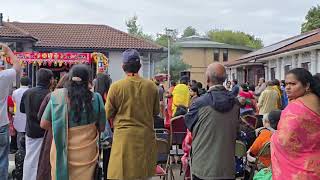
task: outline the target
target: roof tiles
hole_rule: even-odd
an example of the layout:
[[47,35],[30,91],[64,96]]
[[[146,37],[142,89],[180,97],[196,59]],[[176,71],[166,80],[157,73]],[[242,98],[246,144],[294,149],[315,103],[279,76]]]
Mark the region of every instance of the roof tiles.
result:
[[0,28],[0,36],[19,37],[31,36],[39,41],[34,45],[38,47],[59,48],[93,48],[124,49],[132,48],[139,49],[154,50],[158,50],[162,48],[162,47],[154,43],[135,37],[123,32],[106,25],[78,24],[65,24],[43,23],[29,23],[12,22],[4,24],[6,25]]

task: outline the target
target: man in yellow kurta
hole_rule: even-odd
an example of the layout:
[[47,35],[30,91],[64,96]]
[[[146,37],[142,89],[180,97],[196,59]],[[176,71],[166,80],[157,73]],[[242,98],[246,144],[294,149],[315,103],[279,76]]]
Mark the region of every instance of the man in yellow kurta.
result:
[[282,105],[282,101],[281,100],[282,94],[280,85],[280,81],[276,79],[273,81],[273,86],[274,84],[273,88],[278,94],[280,98],[278,99],[277,106],[279,110],[281,109]]
[[268,82],[267,83],[267,87],[261,94],[258,101],[259,114],[262,115],[269,113],[274,110],[280,109],[278,107],[278,103],[280,98],[277,91],[273,89],[273,83],[274,82],[270,81]]
[[136,50],[130,49],[123,52],[123,65],[122,67],[126,74],[125,79],[118,81],[111,85],[108,95],[105,108],[106,108],[107,119],[113,119],[114,130],[113,141],[108,169],[108,179],[119,179],[124,180],[147,179],[154,176],[155,172],[157,153],[154,128],[154,115],[159,115],[159,99],[158,90],[155,84],[151,81],[142,78],[137,74],[141,66],[139,53]]
[[182,106],[188,108],[190,103],[190,94],[188,86],[187,87],[188,81],[188,77],[184,76],[180,78],[180,84],[176,85],[172,93],[173,98],[172,111],[173,116],[175,116],[177,109],[178,106]]

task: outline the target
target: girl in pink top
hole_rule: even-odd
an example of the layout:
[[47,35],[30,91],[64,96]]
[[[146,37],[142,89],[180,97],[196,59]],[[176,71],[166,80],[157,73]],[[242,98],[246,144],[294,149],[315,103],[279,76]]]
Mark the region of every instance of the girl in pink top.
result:
[[254,97],[252,93],[250,91],[249,93],[249,88],[247,84],[242,84],[241,86],[241,90],[239,94],[239,98],[240,97],[244,98],[245,102],[245,109],[254,109],[254,102],[253,104]]

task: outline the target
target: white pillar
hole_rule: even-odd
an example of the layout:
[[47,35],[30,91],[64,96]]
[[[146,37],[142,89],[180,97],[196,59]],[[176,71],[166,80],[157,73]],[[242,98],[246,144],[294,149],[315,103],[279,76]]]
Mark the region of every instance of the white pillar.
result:
[[229,67],[230,68],[226,68],[226,72],[227,76],[228,76],[227,81],[230,80],[231,72],[231,68]]
[[271,63],[269,59],[268,64],[267,70],[268,74],[267,79],[268,81],[271,80],[271,72],[270,68],[272,68],[271,65]]
[[152,60],[152,78],[155,74],[156,76],[155,69],[155,63],[156,63],[153,57]]
[[149,51],[148,56],[148,78],[151,79],[151,54]]
[[318,54],[317,62],[318,60],[317,65],[318,63],[317,68],[317,73],[320,73],[320,51],[318,51],[317,56]]
[[312,51],[311,52],[310,59],[311,63],[310,61],[311,65],[311,67],[310,71],[313,75],[314,74],[317,72],[317,63],[318,59],[317,52],[318,51],[314,50]]
[[291,61],[291,67],[292,69],[296,68],[296,55],[293,55]]
[[269,75],[268,69],[268,65],[266,65],[268,64],[264,65],[264,70],[265,74],[264,72],[265,76],[264,78],[267,82],[269,79],[268,73]]
[[282,59],[279,58],[275,61],[277,61],[276,64],[277,64],[276,71],[277,69],[276,74],[276,79],[281,80],[281,76],[282,72],[281,74],[282,63]]
[[301,66],[302,62],[302,53],[299,53],[298,56],[298,62],[297,67],[299,68],[303,67]]
[[284,58],[280,60],[280,78],[277,80],[281,80],[280,81],[285,78],[284,66],[286,65],[285,62],[286,64],[286,59]]

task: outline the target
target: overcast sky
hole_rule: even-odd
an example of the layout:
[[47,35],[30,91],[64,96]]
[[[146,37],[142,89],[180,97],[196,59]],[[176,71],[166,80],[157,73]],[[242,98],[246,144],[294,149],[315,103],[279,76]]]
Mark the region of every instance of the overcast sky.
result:
[[270,44],[300,33],[300,27],[309,8],[317,4],[318,0],[213,0],[115,0],[18,0],[0,0],[1,6],[0,10],[4,15],[6,21],[9,15],[10,21],[31,22],[75,23],[106,24],[126,32],[125,20],[134,15],[138,15],[138,21],[143,28],[144,32],[155,35],[163,31],[165,27],[176,29],[182,32],[184,28],[190,25],[196,28],[199,32],[204,33],[213,28],[237,30],[252,34],[262,39],[265,45]]

